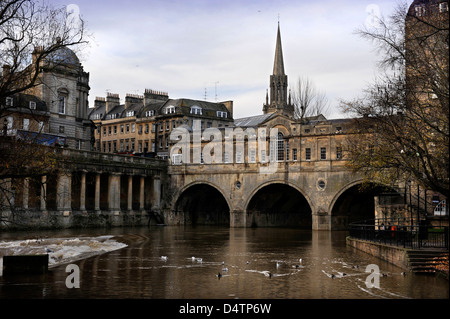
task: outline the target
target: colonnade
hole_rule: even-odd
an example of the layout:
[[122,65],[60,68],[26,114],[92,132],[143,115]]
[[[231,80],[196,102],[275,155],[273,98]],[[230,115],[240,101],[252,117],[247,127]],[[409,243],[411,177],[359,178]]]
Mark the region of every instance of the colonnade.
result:
[[67,217],[75,215],[90,215],[117,216],[134,214],[144,216],[151,212],[159,212],[161,204],[162,188],[161,178],[157,171],[154,175],[141,174],[139,170],[132,172],[110,172],[92,171],[84,169],[72,171],[60,169],[56,174],[35,177],[13,178],[0,180],[3,185],[3,191],[0,195],[0,211],[3,211],[3,223],[5,220],[5,216],[15,214],[13,220],[26,219],[32,214],[35,220],[49,215]]

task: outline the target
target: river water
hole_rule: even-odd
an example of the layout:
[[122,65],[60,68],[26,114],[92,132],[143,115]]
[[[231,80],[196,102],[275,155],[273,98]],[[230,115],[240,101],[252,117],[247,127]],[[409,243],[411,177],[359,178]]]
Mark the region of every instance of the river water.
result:
[[[237,228],[198,226],[151,226],[151,227],[69,230],[28,233],[0,233],[0,241],[6,242],[22,238],[39,238],[43,241],[55,238],[80,238],[92,236],[111,236],[120,243],[125,243],[126,247],[73,262],[79,269],[79,287],[68,288],[66,280],[71,272],[66,272],[67,263],[51,267],[45,276],[0,277],[0,299],[7,298],[60,298],[81,299],[125,298],[142,299],[153,298],[176,299],[380,299],[449,299],[449,281],[439,276],[427,275],[402,274],[402,269],[346,245],[347,232],[309,231],[285,228]],[[382,274],[379,278],[379,285],[374,285],[375,281],[366,270],[367,265],[376,265]],[[367,287],[368,281],[373,287]]]

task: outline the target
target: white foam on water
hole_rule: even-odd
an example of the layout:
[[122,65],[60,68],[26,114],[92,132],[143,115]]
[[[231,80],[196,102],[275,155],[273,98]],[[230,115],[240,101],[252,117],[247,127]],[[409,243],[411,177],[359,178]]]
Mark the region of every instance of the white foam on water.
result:
[[30,239],[6,241],[0,241],[0,276],[2,275],[3,265],[3,256],[8,255],[37,255],[49,253],[49,268],[100,254],[106,253],[126,247],[127,245],[113,239],[113,236],[98,236],[96,237],[56,238],[36,239]]

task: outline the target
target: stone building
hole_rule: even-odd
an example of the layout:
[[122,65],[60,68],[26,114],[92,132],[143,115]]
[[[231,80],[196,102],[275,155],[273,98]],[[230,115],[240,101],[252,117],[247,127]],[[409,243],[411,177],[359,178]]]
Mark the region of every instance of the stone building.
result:
[[[85,150],[91,150],[91,137],[92,123],[88,118],[88,113],[89,73],[85,72],[83,67],[75,53],[67,47],[62,47],[48,56],[40,63],[40,73],[38,83],[36,86],[25,92],[36,97],[45,102],[49,116],[49,126],[48,133],[58,136],[64,141],[64,145],[71,148]],[[37,47],[33,55],[33,60],[38,52],[41,48]]]
[[89,117],[95,124],[97,128],[95,132],[95,149],[102,152],[132,154],[151,156],[157,156],[161,158],[168,158],[170,134],[174,128],[181,126],[192,128],[193,120],[199,120],[203,128],[214,127],[227,127],[233,125],[233,105],[232,101],[217,103],[183,98],[177,99],[170,99],[167,93],[146,89],[143,96],[130,94],[126,95],[124,104],[120,104],[120,98],[118,94],[108,93],[106,98],[97,97],[94,104],[94,108],[90,110]]

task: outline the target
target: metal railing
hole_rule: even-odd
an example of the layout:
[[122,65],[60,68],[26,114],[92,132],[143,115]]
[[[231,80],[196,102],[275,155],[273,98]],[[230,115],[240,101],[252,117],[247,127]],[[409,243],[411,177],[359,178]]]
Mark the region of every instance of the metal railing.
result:
[[425,225],[410,225],[398,223],[396,219],[389,220],[383,219],[378,220],[371,220],[352,223],[349,226],[349,234],[351,238],[377,242],[382,244],[391,245],[414,249],[427,248],[440,248],[448,250],[449,246],[449,228]]

